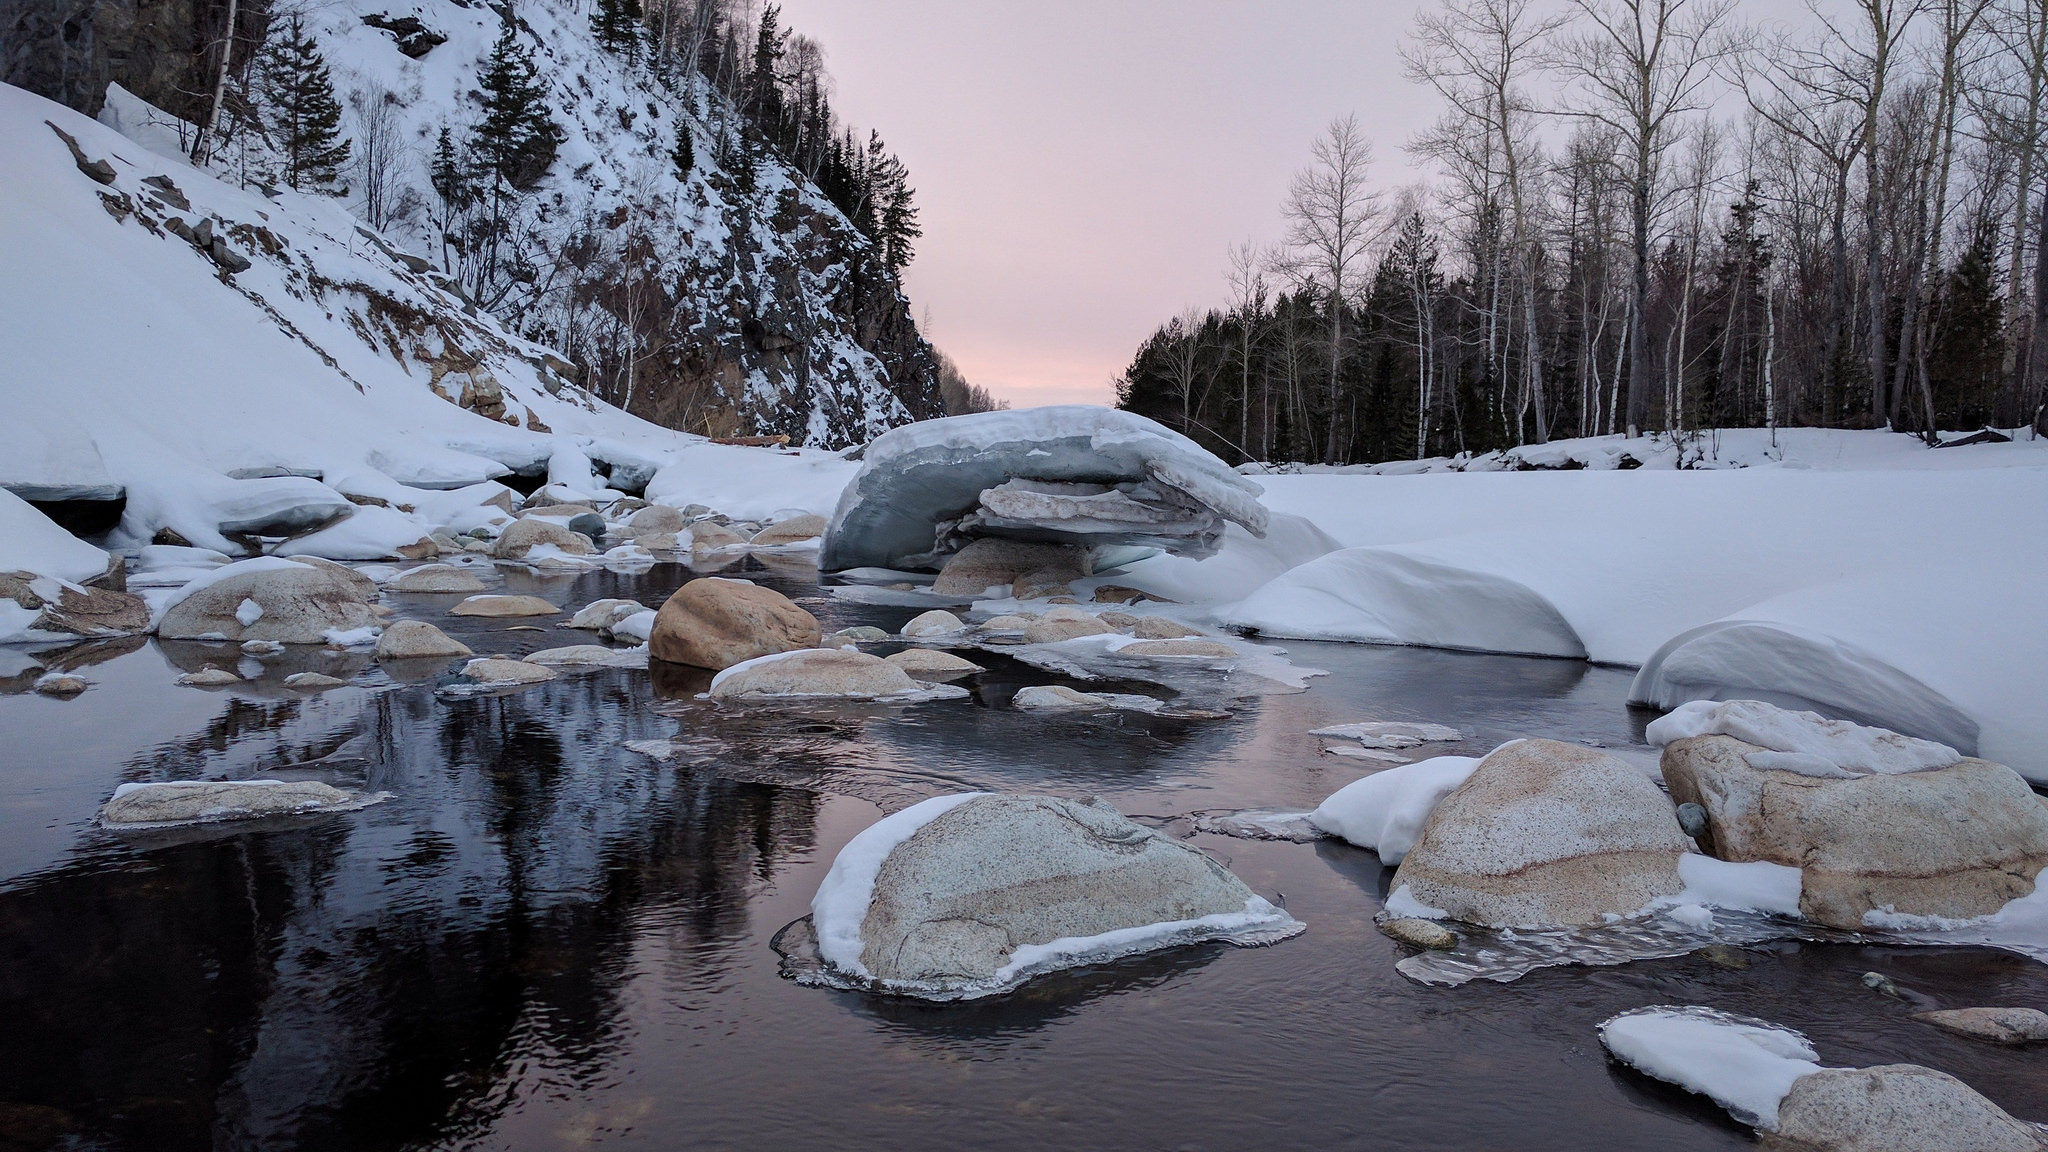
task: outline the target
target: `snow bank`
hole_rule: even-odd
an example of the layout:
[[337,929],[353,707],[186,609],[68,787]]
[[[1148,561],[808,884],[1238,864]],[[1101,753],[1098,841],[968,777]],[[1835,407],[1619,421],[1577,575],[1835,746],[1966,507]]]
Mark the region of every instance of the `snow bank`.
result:
[[1779,1107],[1797,1079],[1821,1069],[1816,1050],[1803,1034],[1767,1022],[1694,1006],[1656,1006],[1634,1010],[1607,1019],[1597,1026],[1602,1043],[1616,1058],[1650,1076],[1710,1097],[1742,1122],[1767,1131],[1776,1131]]
[[894,848],[936,818],[967,801],[988,793],[973,792],[933,797],[880,820],[854,837],[839,853],[812,901],[812,922],[821,958],[844,972],[863,977],[871,975],[861,960],[862,945],[860,932],[872,898],[875,879],[883,862]]
[[[1271,514],[1264,538],[1255,537],[1236,524],[1226,525],[1218,553],[1203,560],[1163,553],[1136,561],[1114,575],[1075,585],[1082,591],[1103,583],[1119,584],[1185,604],[1225,604],[1238,601],[1284,573],[1337,549],[1339,544],[1309,520],[1297,515]],[[1109,566],[1098,558],[1098,572]]]
[[23,571],[76,583],[104,574],[108,566],[108,553],[73,536],[24,500],[0,488],[0,573]]
[[1384,549],[1358,548],[1337,551],[1296,568],[1260,588],[1222,617],[1228,624],[1276,637],[1398,644],[1584,659],[1588,650],[1557,608],[1535,591],[1506,576],[1440,564]]
[[1659,748],[1676,740],[1707,735],[1727,735],[1778,753],[1816,757],[1853,774],[1896,774],[1942,768],[1963,759],[1955,749],[1939,743],[1907,737],[1896,732],[1827,718],[1809,711],[1790,711],[1761,701],[1740,700],[1723,703],[1695,701],[1683,705],[1647,726],[1646,739]]
[[1467,779],[1479,764],[1481,757],[1442,756],[1395,767],[1362,778],[1331,795],[1310,814],[1310,821],[1318,828],[1358,846],[1378,852],[1384,865],[1397,865],[1413,845],[1438,802]]

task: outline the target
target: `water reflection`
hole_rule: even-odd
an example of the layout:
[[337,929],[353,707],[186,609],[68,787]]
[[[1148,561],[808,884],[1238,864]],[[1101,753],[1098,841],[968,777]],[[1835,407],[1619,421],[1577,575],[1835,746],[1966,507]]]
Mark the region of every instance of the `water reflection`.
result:
[[[449,667],[364,669],[355,687],[307,697],[281,688],[282,675],[356,657],[297,653],[265,662],[261,681],[210,693],[171,685],[177,671],[243,660],[230,645],[77,647],[98,660],[96,687],[75,702],[0,698],[0,834],[28,860],[0,893],[0,1145],[176,1149],[553,1148],[605,1137],[650,1147],[1208,1147],[1737,1148],[1748,1137],[1678,1096],[1609,1072],[1590,1036],[1592,1020],[1639,1004],[1688,999],[1784,1020],[1811,1033],[1833,1063],[1925,1057],[2021,1111],[2048,1094],[2036,1061],[1931,1033],[1857,980],[1876,966],[1926,1002],[2041,1002],[2048,968],[1998,954],[1801,947],[1748,949],[1741,967],[1697,957],[1445,991],[1417,987],[1392,971],[1400,952],[1369,923],[1392,872],[1353,847],[1195,839],[1310,925],[1307,935],[1268,950],[1201,946],[1057,975],[998,1000],[940,1007],[782,982],[767,936],[802,913],[834,851],[881,811],[965,787],[1092,793],[1185,833],[1192,811],[1307,807],[1366,768],[1324,754],[1309,728],[1356,719],[1424,719],[1459,726],[1469,752],[1524,733],[1627,744],[1626,673],[1565,662],[1304,644],[1300,661],[1332,670],[1310,693],[1244,699],[1219,721],[1120,716],[1048,721],[1004,706],[1015,686],[1058,680],[989,653],[974,701],[755,710],[699,701],[710,675],[676,668],[577,672],[521,693],[443,699],[432,688]],[[90,827],[91,812],[121,780],[299,775],[398,797],[354,815],[123,838]],[[697,572],[666,564],[644,572],[504,580],[567,607],[612,595],[654,604]],[[821,598],[801,562],[734,566],[814,604],[829,626],[898,626],[915,611]],[[481,652],[521,652],[589,639],[559,628],[451,618],[409,603]],[[668,762],[625,750],[627,741],[671,741]]]

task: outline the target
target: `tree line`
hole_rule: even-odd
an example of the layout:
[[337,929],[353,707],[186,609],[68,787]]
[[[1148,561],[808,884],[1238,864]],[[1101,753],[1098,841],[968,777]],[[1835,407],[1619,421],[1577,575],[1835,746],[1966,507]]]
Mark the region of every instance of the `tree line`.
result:
[[1389,189],[1372,181],[1373,146],[1350,116],[1333,121],[1290,186],[1283,243],[1232,250],[1227,303],[1174,317],[1146,340],[1117,384],[1119,405],[1162,419],[1233,459],[1350,463],[1476,452],[1567,437],[1803,424],[1916,432],[2042,425],[2048,369],[2048,152],[2048,0],[1811,0],[1794,19],[1751,24],[1732,0],[1439,0],[1418,15],[1402,50],[1407,78],[1441,97],[1442,117],[1405,146],[1434,173],[1422,186]]

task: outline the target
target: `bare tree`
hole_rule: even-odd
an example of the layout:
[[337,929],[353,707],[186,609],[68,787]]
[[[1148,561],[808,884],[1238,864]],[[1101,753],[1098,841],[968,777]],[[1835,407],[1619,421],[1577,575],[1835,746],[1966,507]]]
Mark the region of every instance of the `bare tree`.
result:
[[1366,183],[1372,159],[1372,145],[1359,128],[1355,114],[1331,121],[1325,133],[1311,145],[1312,164],[1295,174],[1284,211],[1290,223],[1291,267],[1300,282],[1326,297],[1329,315],[1328,419],[1324,454],[1326,462],[1336,463],[1343,349],[1343,315],[1370,248],[1383,230],[1378,193]]
[[1633,274],[1628,323],[1629,361],[1628,434],[1637,436],[1648,413],[1651,358],[1646,333],[1652,218],[1663,157],[1680,119],[1706,107],[1716,64],[1736,46],[1727,34],[1734,0],[1571,0],[1578,14],[1577,31],[1558,40],[1550,59],[1576,91],[1567,113],[1600,123],[1618,135],[1630,193]]
[[1188,308],[1169,322],[1164,331],[1162,354],[1169,391],[1181,401],[1181,430],[1185,435],[1193,426],[1192,413],[1195,395],[1203,376],[1203,360],[1206,349],[1202,339],[1205,328],[1204,317],[1198,309]]
[[406,195],[403,125],[397,95],[374,79],[368,79],[351,95],[350,102],[357,123],[355,159],[363,198],[364,217],[372,227],[382,231],[391,224]]

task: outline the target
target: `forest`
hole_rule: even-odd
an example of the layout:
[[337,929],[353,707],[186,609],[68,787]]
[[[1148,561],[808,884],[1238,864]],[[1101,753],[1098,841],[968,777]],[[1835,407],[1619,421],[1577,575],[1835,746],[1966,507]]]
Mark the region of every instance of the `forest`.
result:
[[1355,117],[1338,117],[1317,140],[1286,193],[1284,240],[1232,248],[1224,303],[1176,315],[1147,338],[1116,384],[1119,406],[1157,418],[1232,460],[1350,464],[1473,453],[1561,438],[1615,434],[1689,436],[1710,428],[1800,426],[1886,428],[1918,434],[2040,425],[2048,370],[2048,189],[2042,130],[2048,95],[2048,0],[1809,0],[1807,7],[1739,6],[1731,0],[1435,0],[1417,16],[1401,49],[1407,79],[1441,98],[1441,117],[1403,146],[1431,175],[1417,186],[1376,182],[1374,143]]

